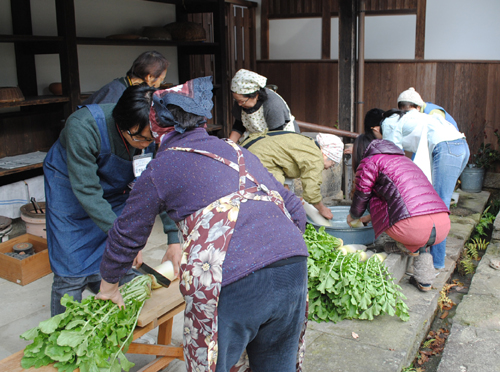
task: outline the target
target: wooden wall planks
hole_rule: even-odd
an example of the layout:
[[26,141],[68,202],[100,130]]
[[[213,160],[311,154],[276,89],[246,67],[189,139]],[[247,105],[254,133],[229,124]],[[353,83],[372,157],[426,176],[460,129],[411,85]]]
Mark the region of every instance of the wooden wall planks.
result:
[[[433,102],[445,108],[457,121],[460,129],[466,136],[472,153],[476,152],[484,138],[483,132],[487,134],[486,142],[497,148],[497,143],[492,131],[500,128],[500,109],[498,102],[500,95],[500,62],[431,61],[365,61],[365,92],[364,113],[375,106],[385,110],[397,107],[397,97],[404,90],[413,87],[419,92],[424,100]],[[257,72],[268,77],[268,83],[278,85],[278,92],[289,105],[294,116],[299,120],[334,127],[338,120],[338,61],[299,61],[281,60],[279,61],[257,61]]]

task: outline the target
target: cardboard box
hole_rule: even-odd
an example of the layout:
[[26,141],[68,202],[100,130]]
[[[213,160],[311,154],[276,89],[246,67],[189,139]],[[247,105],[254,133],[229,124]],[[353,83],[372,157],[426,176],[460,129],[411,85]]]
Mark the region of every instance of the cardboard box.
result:
[[[0,277],[24,286],[46,275],[51,273],[48,254],[47,243],[46,239],[29,234],[25,234],[9,240],[0,244]],[[3,254],[13,251],[13,245],[23,242],[27,242],[32,244],[36,254],[22,260]]]

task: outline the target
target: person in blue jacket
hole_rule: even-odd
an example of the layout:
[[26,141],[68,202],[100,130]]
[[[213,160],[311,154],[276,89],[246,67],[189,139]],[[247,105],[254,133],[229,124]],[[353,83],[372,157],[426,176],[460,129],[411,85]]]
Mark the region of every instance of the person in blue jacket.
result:
[[412,108],[416,108],[420,112],[426,114],[432,115],[436,114],[439,115],[452,124],[458,130],[458,126],[454,118],[442,107],[430,102],[424,102],[419,93],[415,91],[413,87],[408,88],[410,89],[404,91],[399,95],[398,100],[398,108],[401,110],[408,110]]
[[[51,297],[51,312],[53,316],[66,311],[60,302],[64,294],[73,296],[75,300],[81,300],[83,291],[88,288],[97,294],[101,280],[99,269],[103,254],[108,231],[112,228],[115,219],[121,214],[134,181],[152,158],[155,151],[155,145],[149,125],[149,109],[155,89],[143,84],[127,88],[116,104],[90,104],[76,111],[68,118],[59,138],[47,154],[43,165],[45,182],[47,239],[50,263],[54,276]],[[170,219],[171,226],[164,226],[169,245],[178,244],[177,228]],[[136,275],[130,270],[121,283],[132,279]],[[138,254],[136,260],[138,266],[143,260]]]
[[160,53],[156,51],[147,51],[138,56],[127,73],[125,77],[118,78],[107,84],[94,93],[83,102],[84,105],[88,104],[105,103],[116,103],[126,89],[130,86],[146,83],[149,87],[159,88],[166,76],[169,63],[167,59]]

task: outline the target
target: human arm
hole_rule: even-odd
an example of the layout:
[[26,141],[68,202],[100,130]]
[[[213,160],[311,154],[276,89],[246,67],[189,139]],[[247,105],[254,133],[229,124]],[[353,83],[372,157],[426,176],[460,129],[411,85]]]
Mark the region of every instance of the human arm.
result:
[[170,244],[167,249],[162,259],[162,263],[168,260],[172,262],[174,268],[174,272],[175,278],[179,276],[181,260],[182,260],[182,250],[181,246],[178,242],[177,244]]
[[321,215],[327,219],[332,219],[333,217],[333,215],[330,209],[325,206],[321,200],[320,202],[312,205],[318,210]]
[[368,207],[378,176],[378,169],[375,163],[366,158],[362,160],[356,172],[355,181],[355,189],[353,197],[349,215],[352,219],[352,220],[361,218]]
[[243,135],[241,134],[240,133],[236,131],[232,131],[230,134],[229,139],[233,141],[235,143],[237,143],[241,137]]
[[268,96],[267,100],[263,104],[264,116],[269,130],[275,130],[287,124],[291,119],[291,114],[289,109],[285,101],[276,93],[272,91],[266,89],[266,92],[268,92]]
[[[61,135],[61,142],[66,151],[67,158],[66,161],[69,179],[72,190],[79,203],[88,215],[93,221],[102,231],[106,232],[111,228],[113,223],[116,218],[116,215],[108,201],[104,198],[104,194],[98,173],[99,167],[97,163],[101,148],[101,138],[97,124],[94,119],[86,108],[82,108],[70,116]],[[101,106],[106,117],[110,119],[113,105]]]
[[130,268],[134,259],[137,255],[144,247],[149,237],[157,215],[165,209],[165,205],[159,196],[156,188],[151,180],[150,174],[151,174],[149,167],[144,172],[136,183],[125,206],[121,215],[116,220],[112,228],[109,232],[107,241],[100,268],[102,278],[109,283],[116,283]]

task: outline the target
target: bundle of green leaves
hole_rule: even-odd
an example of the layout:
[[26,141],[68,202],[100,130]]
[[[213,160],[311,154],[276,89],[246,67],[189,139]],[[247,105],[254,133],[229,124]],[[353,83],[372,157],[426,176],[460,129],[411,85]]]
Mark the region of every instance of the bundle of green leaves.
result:
[[308,259],[309,285],[309,319],[319,322],[324,321],[330,321],[337,322],[344,319],[362,319],[373,320],[375,316],[386,313],[392,316],[396,315],[405,322],[409,320],[408,306],[403,301],[405,297],[399,285],[395,283],[384,263],[374,256],[364,262],[360,261],[359,252],[344,255],[342,251],[336,249],[343,243],[326,232],[324,227],[320,227],[318,231],[310,224],[306,228],[304,237],[310,255]]
[[132,340],[132,336],[141,310],[146,300],[151,295],[151,278],[147,274],[135,278],[124,286],[120,288],[126,307],[121,309],[113,302],[96,299],[92,296],[88,297],[81,302],[74,301],[72,297],[65,295],[61,301],[62,305],[66,306],[66,311],[47,320],[43,321],[36,327],[23,333],[20,337],[26,340],[34,340],[25,349],[21,364],[23,368],[39,367],[54,363],[54,367],[60,372],[73,372],[76,368],[80,368],[80,372],[101,372],[105,371],[114,372],[128,371],[135,365],[126,359],[125,354]]

